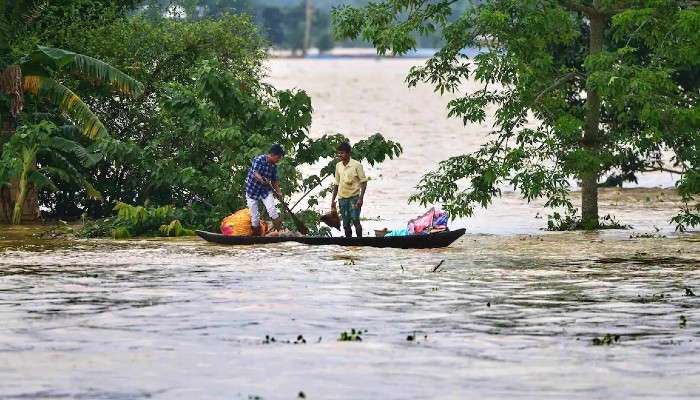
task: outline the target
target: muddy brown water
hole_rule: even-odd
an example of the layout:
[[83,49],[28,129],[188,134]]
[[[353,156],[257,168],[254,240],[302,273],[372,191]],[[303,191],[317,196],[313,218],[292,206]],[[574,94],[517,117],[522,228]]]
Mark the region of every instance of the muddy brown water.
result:
[[[31,234],[46,228],[0,228],[0,399],[251,399],[295,399],[301,391],[309,399],[494,399],[696,398],[700,397],[700,235],[675,233],[668,221],[680,204],[662,175],[645,177],[648,188],[602,191],[602,208],[636,229],[593,233],[544,233],[541,205],[524,203],[511,193],[475,218],[452,223],[467,227],[469,234],[447,249],[421,250],[321,247],[285,244],[248,248],[211,245],[195,238],[115,241],[31,238]],[[368,228],[397,227],[422,208],[405,203],[412,183],[432,161],[423,154],[429,130],[439,156],[478,145],[479,139],[442,120],[442,100],[419,88],[423,104],[409,99],[401,80],[409,61],[392,64],[370,60],[312,61],[271,62],[271,77],[281,86],[308,87],[316,104],[315,132],[332,131],[334,126],[352,126],[357,135],[394,126],[387,134],[405,143],[406,156],[373,170],[365,214],[381,220],[365,222]],[[353,328],[363,330],[362,342],[340,342],[340,334]],[[596,346],[592,340],[610,334],[612,344]],[[372,101],[380,116],[367,115]],[[372,85],[362,83],[369,74],[376,79]]]
[[[207,244],[195,239],[161,240],[20,241],[6,238],[0,244],[0,399],[50,398],[129,399],[151,398],[246,399],[253,395],[268,399],[292,399],[302,390],[308,398],[328,399],[527,398],[697,398],[700,394],[700,297],[686,296],[686,287],[700,294],[700,236],[686,235],[654,239],[632,239],[616,233],[503,236],[470,235],[444,250],[403,250],[276,245],[254,248],[231,248]],[[365,330],[362,342],[339,342],[338,335],[353,328]],[[621,338],[609,346],[594,346],[591,341],[610,333]],[[301,334],[307,343],[293,344]],[[265,344],[267,335],[276,341]]]

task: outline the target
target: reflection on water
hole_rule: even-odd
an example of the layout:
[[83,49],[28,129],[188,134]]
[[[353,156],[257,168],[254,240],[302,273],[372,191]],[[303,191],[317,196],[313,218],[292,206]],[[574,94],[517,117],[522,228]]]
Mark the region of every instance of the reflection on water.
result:
[[[267,399],[291,399],[302,390],[308,398],[513,398],[697,398],[700,394],[700,297],[686,296],[685,287],[700,293],[700,238],[692,235],[663,239],[628,239],[615,233],[500,237],[467,236],[449,249],[422,251],[309,247],[294,244],[249,248],[218,247],[195,240],[84,241],[63,250],[44,240],[40,245],[4,240],[0,246],[0,398],[84,398],[119,399],[152,398],[242,398],[257,394]],[[362,342],[337,342],[339,333],[352,328],[368,329]],[[608,333],[621,335],[620,341],[610,346],[593,346],[591,340]],[[300,334],[308,343],[292,344]],[[446,260],[437,272],[430,272],[442,260]],[[266,334],[277,339],[265,345]],[[680,315],[688,320],[681,328]]]

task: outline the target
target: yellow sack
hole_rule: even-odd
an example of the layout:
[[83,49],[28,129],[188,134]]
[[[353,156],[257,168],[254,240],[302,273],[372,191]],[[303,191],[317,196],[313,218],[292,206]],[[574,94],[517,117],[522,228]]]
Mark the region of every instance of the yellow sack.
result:
[[[250,209],[246,208],[235,212],[235,213],[224,218],[221,223],[220,228],[223,235],[230,236],[252,236],[253,232],[251,222],[251,214]],[[268,230],[267,224],[261,220],[260,223],[262,236],[266,234]]]

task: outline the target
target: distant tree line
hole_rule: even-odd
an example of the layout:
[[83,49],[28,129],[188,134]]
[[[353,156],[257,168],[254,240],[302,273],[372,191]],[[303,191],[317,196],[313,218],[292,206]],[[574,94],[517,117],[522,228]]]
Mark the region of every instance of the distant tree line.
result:
[[[148,0],[143,4],[141,12],[152,17],[161,17],[164,12],[172,17],[189,20],[217,19],[229,14],[247,14],[253,16],[253,21],[272,47],[280,49],[288,49],[295,53],[301,53],[305,46],[306,12],[307,0],[280,1],[250,0]],[[310,21],[311,25],[308,46],[312,48],[318,48],[320,52],[326,52],[333,48],[335,44],[330,28],[330,2],[319,2],[313,1],[309,4],[312,8]]]
[[[307,0],[146,0],[142,5],[142,12],[146,14],[158,14],[167,9],[175,17],[192,20],[219,18],[227,14],[247,14],[253,16],[253,21],[273,48],[291,50],[293,54],[303,53],[305,42],[306,16]],[[348,47],[368,47],[368,42],[361,39],[352,40],[347,38],[336,40],[330,22],[330,14],[334,8],[348,5],[359,6],[366,6],[370,0],[311,0],[312,11],[310,21],[311,25],[309,43],[309,48],[317,48],[322,54],[337,46]],[[425,32],[413,35],[419,48],[438,48],[444,44],[444,39],[439,29],[435,32]],[[481,1],[474,1],[451,5],[457,15]]]
[[[255,20],[274,47],[288,49],[295,53],[302,51],[304,47],[304,33],[306,21],[306,0],[301,0],[294,6],[260,6],[255,11]],[[310,47],[317,48],[322,53],[331,50],[335,45],[330,26],[329,10],[314,8],[312,13],[311,24]]]

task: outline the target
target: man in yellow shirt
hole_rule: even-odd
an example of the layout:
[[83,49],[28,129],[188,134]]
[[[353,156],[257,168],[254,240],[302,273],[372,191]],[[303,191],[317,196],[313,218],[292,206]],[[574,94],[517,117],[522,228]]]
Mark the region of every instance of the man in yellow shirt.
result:
[[367,180],[361,163],[351,158],[351,147],[348,142],[344,142],[337,148],[337,156],[341,162],[336,163],[335,176],[335,183],[332,199],[332,210],[336,209],[335,201],[338,196],[339,202],[340,212],[346,237],[352,237],[352,227],[354,225],[357,237],[362,237],[362,227],[360,221],[360,214],[367,185]]

